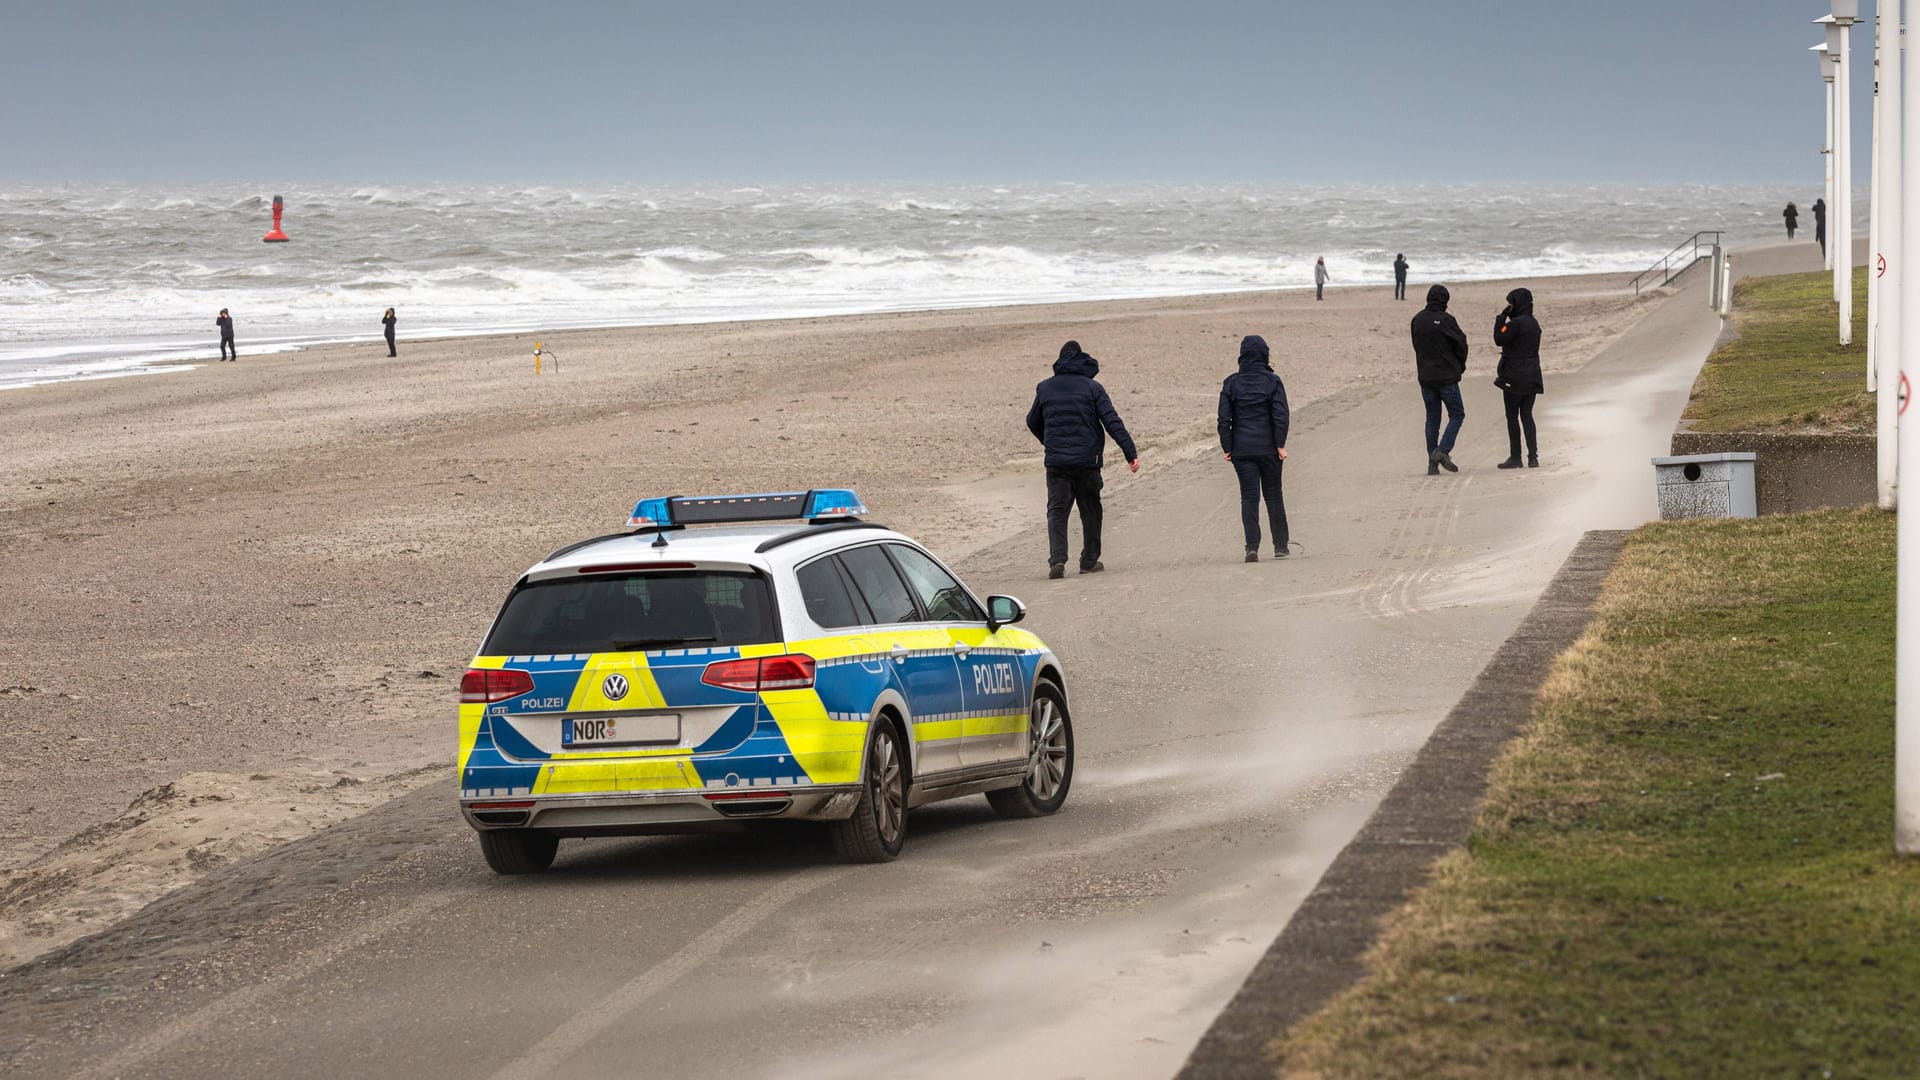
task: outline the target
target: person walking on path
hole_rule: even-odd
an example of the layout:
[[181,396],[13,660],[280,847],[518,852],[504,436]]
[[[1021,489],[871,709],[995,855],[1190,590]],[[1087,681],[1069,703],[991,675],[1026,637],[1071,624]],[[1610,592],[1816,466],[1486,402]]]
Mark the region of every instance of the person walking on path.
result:
[[1811,209],[1815,219],[1816,236],[1815,238],[1821,249],[1824,258],[1826,250],[1826,217],[1827,209],[1823,198],[1817,198]]
[[235,342],[233,321],[228,310],[222,307],[216,320],[216,324],[219,329],[221,357],[221,361],[237,360],[237,349]]
[[1070,508],[1078,505],[1083,535],[1079,567],[1082,574],[1101,571],[1102,471],[1104,440],[1111,435],[1134,473],[1140,471],[1137,449],[1104,388],[1096,379],[1099,363],[1071,339],[1063,345],[1053,366],[1054,376],[1039,383],[1026,425],[1045,448],[1044,463],[1046,474],[1050,580],[1064,577],[1068,551],[1067,522]]
[[1271,368],[1268,346],[1262,337],[1250,334],[1241,341],[1237,372],[1224,380],[1218,403],[1218,430],[1224,458],[1233,464],[1239,482],[1246,562],[1257,562],[1261,535],[1259,520],[1260,501],[1265,498],[1276,558],[1288,557],[1290,539],[1282,491],[1282,468],[1287,455],[1285,447],[1289,425],[1289,410],[1284,384]]
[[1316,289],[1316,300],[1323,300],[1323,292],[1325,284],[1329,281],[1330,277],[1324,263],[1324,257],[1317,258],[1314,274]]
[[395,344],[396,340],[396,319],[395,309],[389,307],[385,312],[382,320],[385,339],[389,349],[389,358],[397,356]]
[[1796,231],[1799,213],[1794,202],[1790,201],[1782,213],[1788,238],[1792,240]]
[[[1416,358],[1417,375],[1426,409],[1425,432],[1428,455],[1428,475],[1437,475],[1441,467],[1454,473],[1459,470],[1450,456],[1465,416],[1459,383],[1464,374],[1469,348],[1466,336],[1447,309],[1451,294],[1444,286],[1436,284],[1428,291],[1426,307],[1411,320],[1411,338]],[[1440,420],[1443,404],[1449,417],[1445,432],[1441,433]]]
[[1533,299],[1530,290],[1518,287],[1507,294],[1507,307],[1495,318],[1494,341],[1502,350],[1494,384],[1503,391],[1510,448],[1510,457],[1497,465],[1501,469],[1518,469],[1522,464],[1520,454],[1523,429],[1527,451],[1526,468],[1539,467],[1537,438],[1533,410],[1536,396],[1544,392],[1539,353],[1541,329],[1533,313]]
[[1397,254],[1393,264],[1395,284],[1395,299],[1403,301],[1406,299],[1406,287],[1409,265],[1406,261],[1403,254]]

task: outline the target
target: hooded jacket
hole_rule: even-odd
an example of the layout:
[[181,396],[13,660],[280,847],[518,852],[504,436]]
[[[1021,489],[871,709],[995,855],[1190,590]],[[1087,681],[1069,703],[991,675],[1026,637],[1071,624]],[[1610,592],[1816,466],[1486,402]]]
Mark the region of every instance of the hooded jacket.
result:
[[1102,385],[1093,378],[1099,371],[1098,361],[1081,350],[1077,342],[1068,341],[1053,366],[1054,376],[1038,384],[1034,401],[1027,417],[1027,427],[1045,447],[1044,465],[1048,468],[1101,468],[1105,437],[1110,435],[1128,462],[1137,459],[1136,447]]
[[1507,295],[1508,309],[1495,318],[1494,341],[1502,350],[1496,374],[1496,384],[1514,394],[1542,394],[1544,390],[1539,353],[1541,329],[1533,313],[1533,300],[1530,290],[1517,287]]
[[1270,365],[1268,347],[1262,337],[1246,336],[1241,343],[1238,371],[1224,380],[1218,404],[1218,429],[1222,451],[1239,457],[1274,456],[1276,450],[1285,446],[1289,428],[1290,414],[1284,385]]
[[1416,357],[1418,381],[1427,385],[1457,384],[1464,374],[1469,349],[1467,337],[1451,314],[1446,310],[1451,295],[1444,286],[1434,285],[1429,289],[1426,307],[1414,316],[1411,323],[1411,338]]

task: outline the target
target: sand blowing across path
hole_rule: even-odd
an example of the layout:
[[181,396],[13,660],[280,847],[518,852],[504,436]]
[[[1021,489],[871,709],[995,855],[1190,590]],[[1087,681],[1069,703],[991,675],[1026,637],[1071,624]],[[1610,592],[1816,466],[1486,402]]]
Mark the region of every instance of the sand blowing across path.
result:
[[[1069,337],[1102,361],[1101,378],[1140,445],[1145,469],[1214,453],[1215,398],[1245,333],[1263,333],[1300,416],[1337,391],[1396,382],[1414,394],[1406,325],[1420,301],[1395,302],[1385,288],[1233,296],[550,334],[560,371],[534,376],[531,336],[406,342],[395,361],[378,344],[204,365],[186,373],[28,388],[0,396],[0,567],[9,600],[0,610],[0,755],[15,780],[0,791],[0,961],[23,959],[110,921],[214,866],[328,823],[413,784],[439,782],[451,785],[453,686],[514,575],[560,543],[616,529],[638,496],[853,485],[886,523],[913,533],[970,571],[976,588],[1033,593],[1044,586],[1044,549],[1034,548],[1030,575],[963,559],[1040,521],[1041,453],[1022,423],[1036,383]],[[1533,280],[1549,376],[1585,363],[1644,310],[1617,276]],[[1492,378],[1491,322],[1512,282],[1458,286],[1452,308],[1475,344],[1468,379]],[[1418,428],[1385,445],[1342,445],[1342,455],[1398,455],[1423,468]],[[1108,505],[1126,502],[1133,480],[1109,468]],[[1107,562],[1124,573],[1129,540],[1109,531]],[[1221,559],[1238,561],[1240,537],[1220,536]]]

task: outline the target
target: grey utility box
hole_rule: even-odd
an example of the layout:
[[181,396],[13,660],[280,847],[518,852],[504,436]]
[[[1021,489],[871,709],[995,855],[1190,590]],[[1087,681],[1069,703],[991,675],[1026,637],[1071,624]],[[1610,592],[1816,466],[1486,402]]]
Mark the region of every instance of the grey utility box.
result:
[[1755,485],[1755,452],[1727,452],[1720,453],[1653,458],[1660,514],[1663,520],[1721,517],[1752,518],[1757,516]]

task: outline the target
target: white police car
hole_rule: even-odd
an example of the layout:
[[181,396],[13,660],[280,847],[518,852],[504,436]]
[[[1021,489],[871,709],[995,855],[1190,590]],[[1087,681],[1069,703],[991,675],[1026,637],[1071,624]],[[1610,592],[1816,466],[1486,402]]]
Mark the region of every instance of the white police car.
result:
[[911,807],[981,792],[1005,817],[1053,814],[1069,794],[1075,751],[1062,665],[1035,635],[1016,627],[1026,609],[1010,596],[977,597],[938,560],[906,536],[858,518],[867,511],[851,490],[825,489],[808,492],[642,500],[627,523],[633,530],[562,547],[526,572],[512,590],[460,685],[459,802],[497,873],[531,873],[551,865],[560,837],[676,832],[758,818],[824,821],[840,854],[856,861],[886,861],[900,853]]

